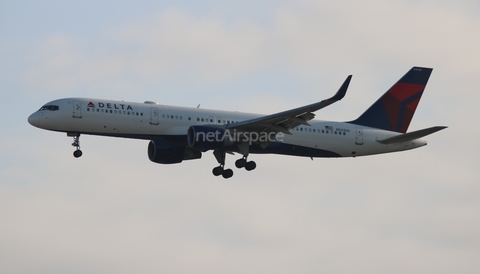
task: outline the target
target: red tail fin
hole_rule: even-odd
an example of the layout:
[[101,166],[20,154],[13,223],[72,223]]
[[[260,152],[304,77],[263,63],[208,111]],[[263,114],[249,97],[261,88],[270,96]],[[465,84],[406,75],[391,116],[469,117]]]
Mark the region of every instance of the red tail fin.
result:
[[349,123],[398,132],[406,133],[422,95],[431,73],[433,69],[429,68],[414,67],[408,72],[393,86],[366,111],[357,119]]

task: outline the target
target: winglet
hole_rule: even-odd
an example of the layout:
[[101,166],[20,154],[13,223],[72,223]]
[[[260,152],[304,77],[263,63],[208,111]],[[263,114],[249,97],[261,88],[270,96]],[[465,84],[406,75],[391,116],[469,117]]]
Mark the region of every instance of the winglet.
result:
[[337,101],[343,99],[345,95],[352,77],[352,75],[349,75],[344,82],[337,92],[334,96],[326,100],[330,100]]

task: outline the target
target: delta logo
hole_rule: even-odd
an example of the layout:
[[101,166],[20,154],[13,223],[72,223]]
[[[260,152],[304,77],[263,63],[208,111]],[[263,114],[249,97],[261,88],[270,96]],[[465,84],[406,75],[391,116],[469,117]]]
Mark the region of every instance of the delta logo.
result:
[[[98,102],[98,107],[101,108],[113,109],[120,110],[132,110],[133,112],[133,108],[129,105],[112,103],[106,103]],[[95,108],[95,103],[94,105],[91,101],[88,103],[88,107],[91,108]]]

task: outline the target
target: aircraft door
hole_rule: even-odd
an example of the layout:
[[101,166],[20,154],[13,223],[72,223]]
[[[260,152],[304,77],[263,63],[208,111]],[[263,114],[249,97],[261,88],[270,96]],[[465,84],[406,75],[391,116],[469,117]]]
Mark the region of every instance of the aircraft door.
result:
[[158,108],[152,107],[150,109],[150,124],[153,125],[158,125],[159,123],[159,112]]
[[75,118],[82,118],[82,106],[80,101],[76,100],[74,100],[73,103],[73,113],[72,117]]
[[356,127],[356,137],[355,144],[358,145],[363,145],[363,137],[364,137],[363,133],[363,129],[359,127]]

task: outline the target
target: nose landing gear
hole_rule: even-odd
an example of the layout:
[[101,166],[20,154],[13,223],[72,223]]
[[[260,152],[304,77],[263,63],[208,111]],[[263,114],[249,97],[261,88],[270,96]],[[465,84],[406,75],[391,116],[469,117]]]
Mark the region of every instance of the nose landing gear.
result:
[[77,158],[81,157],[83,153],[82,152],[80,149],[80,142],[79,137],[80,139],[80,134],[78,133],[74,133],[67,136],[73,136],[73,141],[72,146],[73,146],[77,149],[73,152],[73,156],[76,158]]

